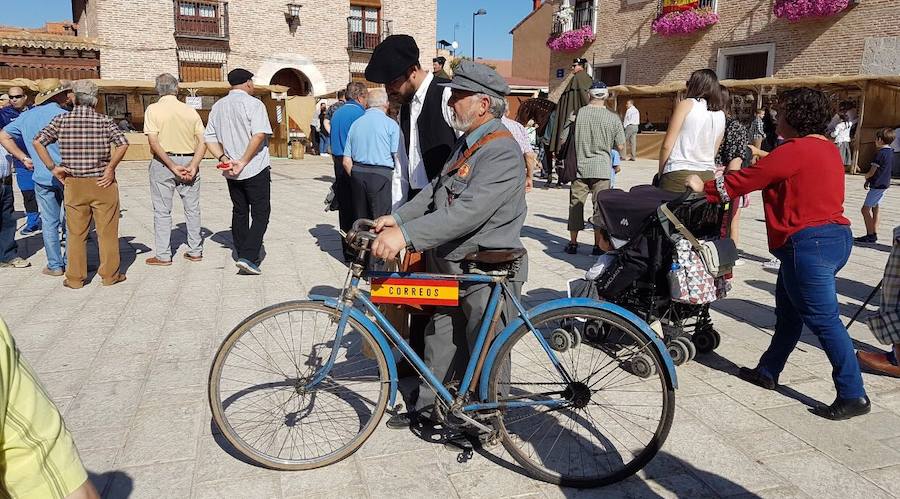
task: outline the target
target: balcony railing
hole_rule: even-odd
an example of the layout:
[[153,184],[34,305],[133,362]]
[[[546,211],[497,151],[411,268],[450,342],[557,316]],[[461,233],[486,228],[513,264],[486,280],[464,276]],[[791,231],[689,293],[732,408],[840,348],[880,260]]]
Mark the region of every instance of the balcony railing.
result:
[[392,22],[388,20],[365,19],[360,17],[347,17],[348,29],[348,49],[355,51],[373,51],[376,46],[388,36],[392,35]]
[[551,33],[552,36],[557,36],[566,31],[582,28],[586,26],[594,27],[594,5],[590,2],[581,2],[576,4],[572,10],[571,17],[567,16],[555,16]]
[[229,36],[228,2],[213,0],[174,0],[175,36],[190,38],[227,40]]
[[[707,9],[711,10],[713,12],[717,12],[718,0],[698,0],[696,8]],[[663,14],[664,5],[663,4],[663,0],[658,0],[658,16]]]

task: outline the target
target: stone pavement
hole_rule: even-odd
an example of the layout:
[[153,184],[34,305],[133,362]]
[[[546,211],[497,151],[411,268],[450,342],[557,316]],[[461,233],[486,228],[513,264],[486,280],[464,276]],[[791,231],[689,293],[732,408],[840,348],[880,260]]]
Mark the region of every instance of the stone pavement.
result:
[[[806,403],[831,402],[834,396],[828,361],[813,336],[804,335],[781,379],[788,386],[779,394],[755,388],[733,376],[738,366],[753,364],[769,340],[774,322],[774,274],[759,266],[767,257],[759,194],[743,216],[743,249],[749,254],[747,264],[737,269],[734,291],[717,305],[713,320],[724,337],[720,349],[678,369],[677,414],[665,448],[639,476],[603,490],[579,491],[540,483],[478,455],[460,464],[457,454],[407,433],[379,428],[354,456],[332,467],[306,472],[275,472],[248,465],[227,453],[222,439],[213,435],[206,393],[208,369],[219,342],[242,319],[263,306],[316,293],[334,294],[345,278],[345,267],[335,257],[339,250],[335,213],[324,213],[322,201],[330,183],[331,160],[315,157],[300,161],[275,161],[273,172],[273,207],[262,277],[238,276],[231,260],[230,207],[224,180],[208,165],[204,170],[202,193],[205,258],[201,263],[187,262],[178,253],[171,268],[147,267],[143,262],[152,243],[152,220],[145,164],[130,163],[119,168],[122,210],[120,241],[128,282],[106,289],[96,277],[83,290],[65,290],[60,279],[39,274],[45,261],[39,235],[21,239],[21,253],[34,263],[30,269],[0,271],[1,313],[67,421],[95,484],[107,498],[163,498],[476,497],[803,497],[880,498],[900,494],[900,381],[864,375],[874,405],[873,414],[847,422],[827,422],[808,414]],[[525,289],[531,305],[560,296],[566,280],[578,276],[592,263],[587,244],[592,234],[583,232],[581,255],[565,255],[567,191],[537,189],[528,196],[530,212],[523,237],[531,256],[531,279]],[[856,249],[838,281],[842,314],[849,318],[879,280],[890,248],[882,245]],[[653,175],[653,162],[626,163],[619,185],[643,184]],[[848,177],[847,212],[860,234],[861,177]],[[886,237],[900,221],[900,191],[888,194],[882,232]],[[851,334],[862,345],[877,346],[865,326],[856,324]],[[175,212],[175,221],[183,231],[183,217]],[[184,243],[184,232],[177,232],[173,241]]]

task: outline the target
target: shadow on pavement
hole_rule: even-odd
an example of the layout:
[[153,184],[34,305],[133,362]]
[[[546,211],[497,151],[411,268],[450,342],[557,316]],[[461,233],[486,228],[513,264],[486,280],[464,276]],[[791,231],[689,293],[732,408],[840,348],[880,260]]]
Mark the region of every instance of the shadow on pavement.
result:
[[309,233],[316,239],[317,245],[321,250],[327,253],[340,262],[345,263],[343,256],[342,239],[341,233],[331,224],[317,224],[316,226],[309,229]]

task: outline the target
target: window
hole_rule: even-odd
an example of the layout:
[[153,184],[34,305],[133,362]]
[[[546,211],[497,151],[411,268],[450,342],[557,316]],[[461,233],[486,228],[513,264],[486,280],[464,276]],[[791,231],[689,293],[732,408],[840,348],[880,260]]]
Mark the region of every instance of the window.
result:
[[213,18],[217,16],[216,10],[216,6],[212,4],[199,4],[199,16],[207,18]]
[[717,72],[722,79],[751,79],[769,77],[774,75],[774,62],[775,48],[774,43],[740,47],[719,48],[717,60]]
[[579,29],[589,25],[593,30],[593,17],[594,11],[593,0],[579,0],[575,3],[573,15],[573,24],[572,29]]
[[350,16],[348,19],[348,31],[350,48],[364,50],[373,50],[380,40],[380,8],[351,5],[350,10]]
[[216,0],[194,1],[176,0],[175,20],[176,36],[212,38],[228,38],[228,22],[227,3]]
[[613,86],[623,84],[623,77],[624,69],[622,63],[610,63],[608,64],[596,65],[594,69],[594,79],[604,82],[608,86]]

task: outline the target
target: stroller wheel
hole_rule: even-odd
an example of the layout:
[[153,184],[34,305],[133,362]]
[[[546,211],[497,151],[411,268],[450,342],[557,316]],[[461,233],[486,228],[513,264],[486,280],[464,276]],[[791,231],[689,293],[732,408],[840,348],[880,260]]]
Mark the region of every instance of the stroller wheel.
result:
[[704,354],[709,353],[719,346],[721,338],[718,332],[711,328],[705,328],[693,334],[691,339],[698,352]]
[[656,374],[656,368],[652,359],[646,353],[641,353],[634,356],[629,362],[630,371],[636,376],[643,378],[649,378],[655,374]]
[[[555,330],[550,334],[549,341],[549,346],[554,350],[558,352],[565,352],[574,346],[575,340],[574,336],[564,329],[560,328]],[[577,337],[580,344],[580,332]],[[574,327],[573,330],[578,331]]]
[[682,338],[676,338],[667,345],[668,352],[673,362],[677,366],[679,366],[690,360],[691,351],[685,342],[679,341]]
[[686,347],[688,352],[688,356],[687,361],[691,361],[695,358],[697,354],[697,350],[695,346],[689,338],[685,336],[677,337],[674,341],[682,344]]

